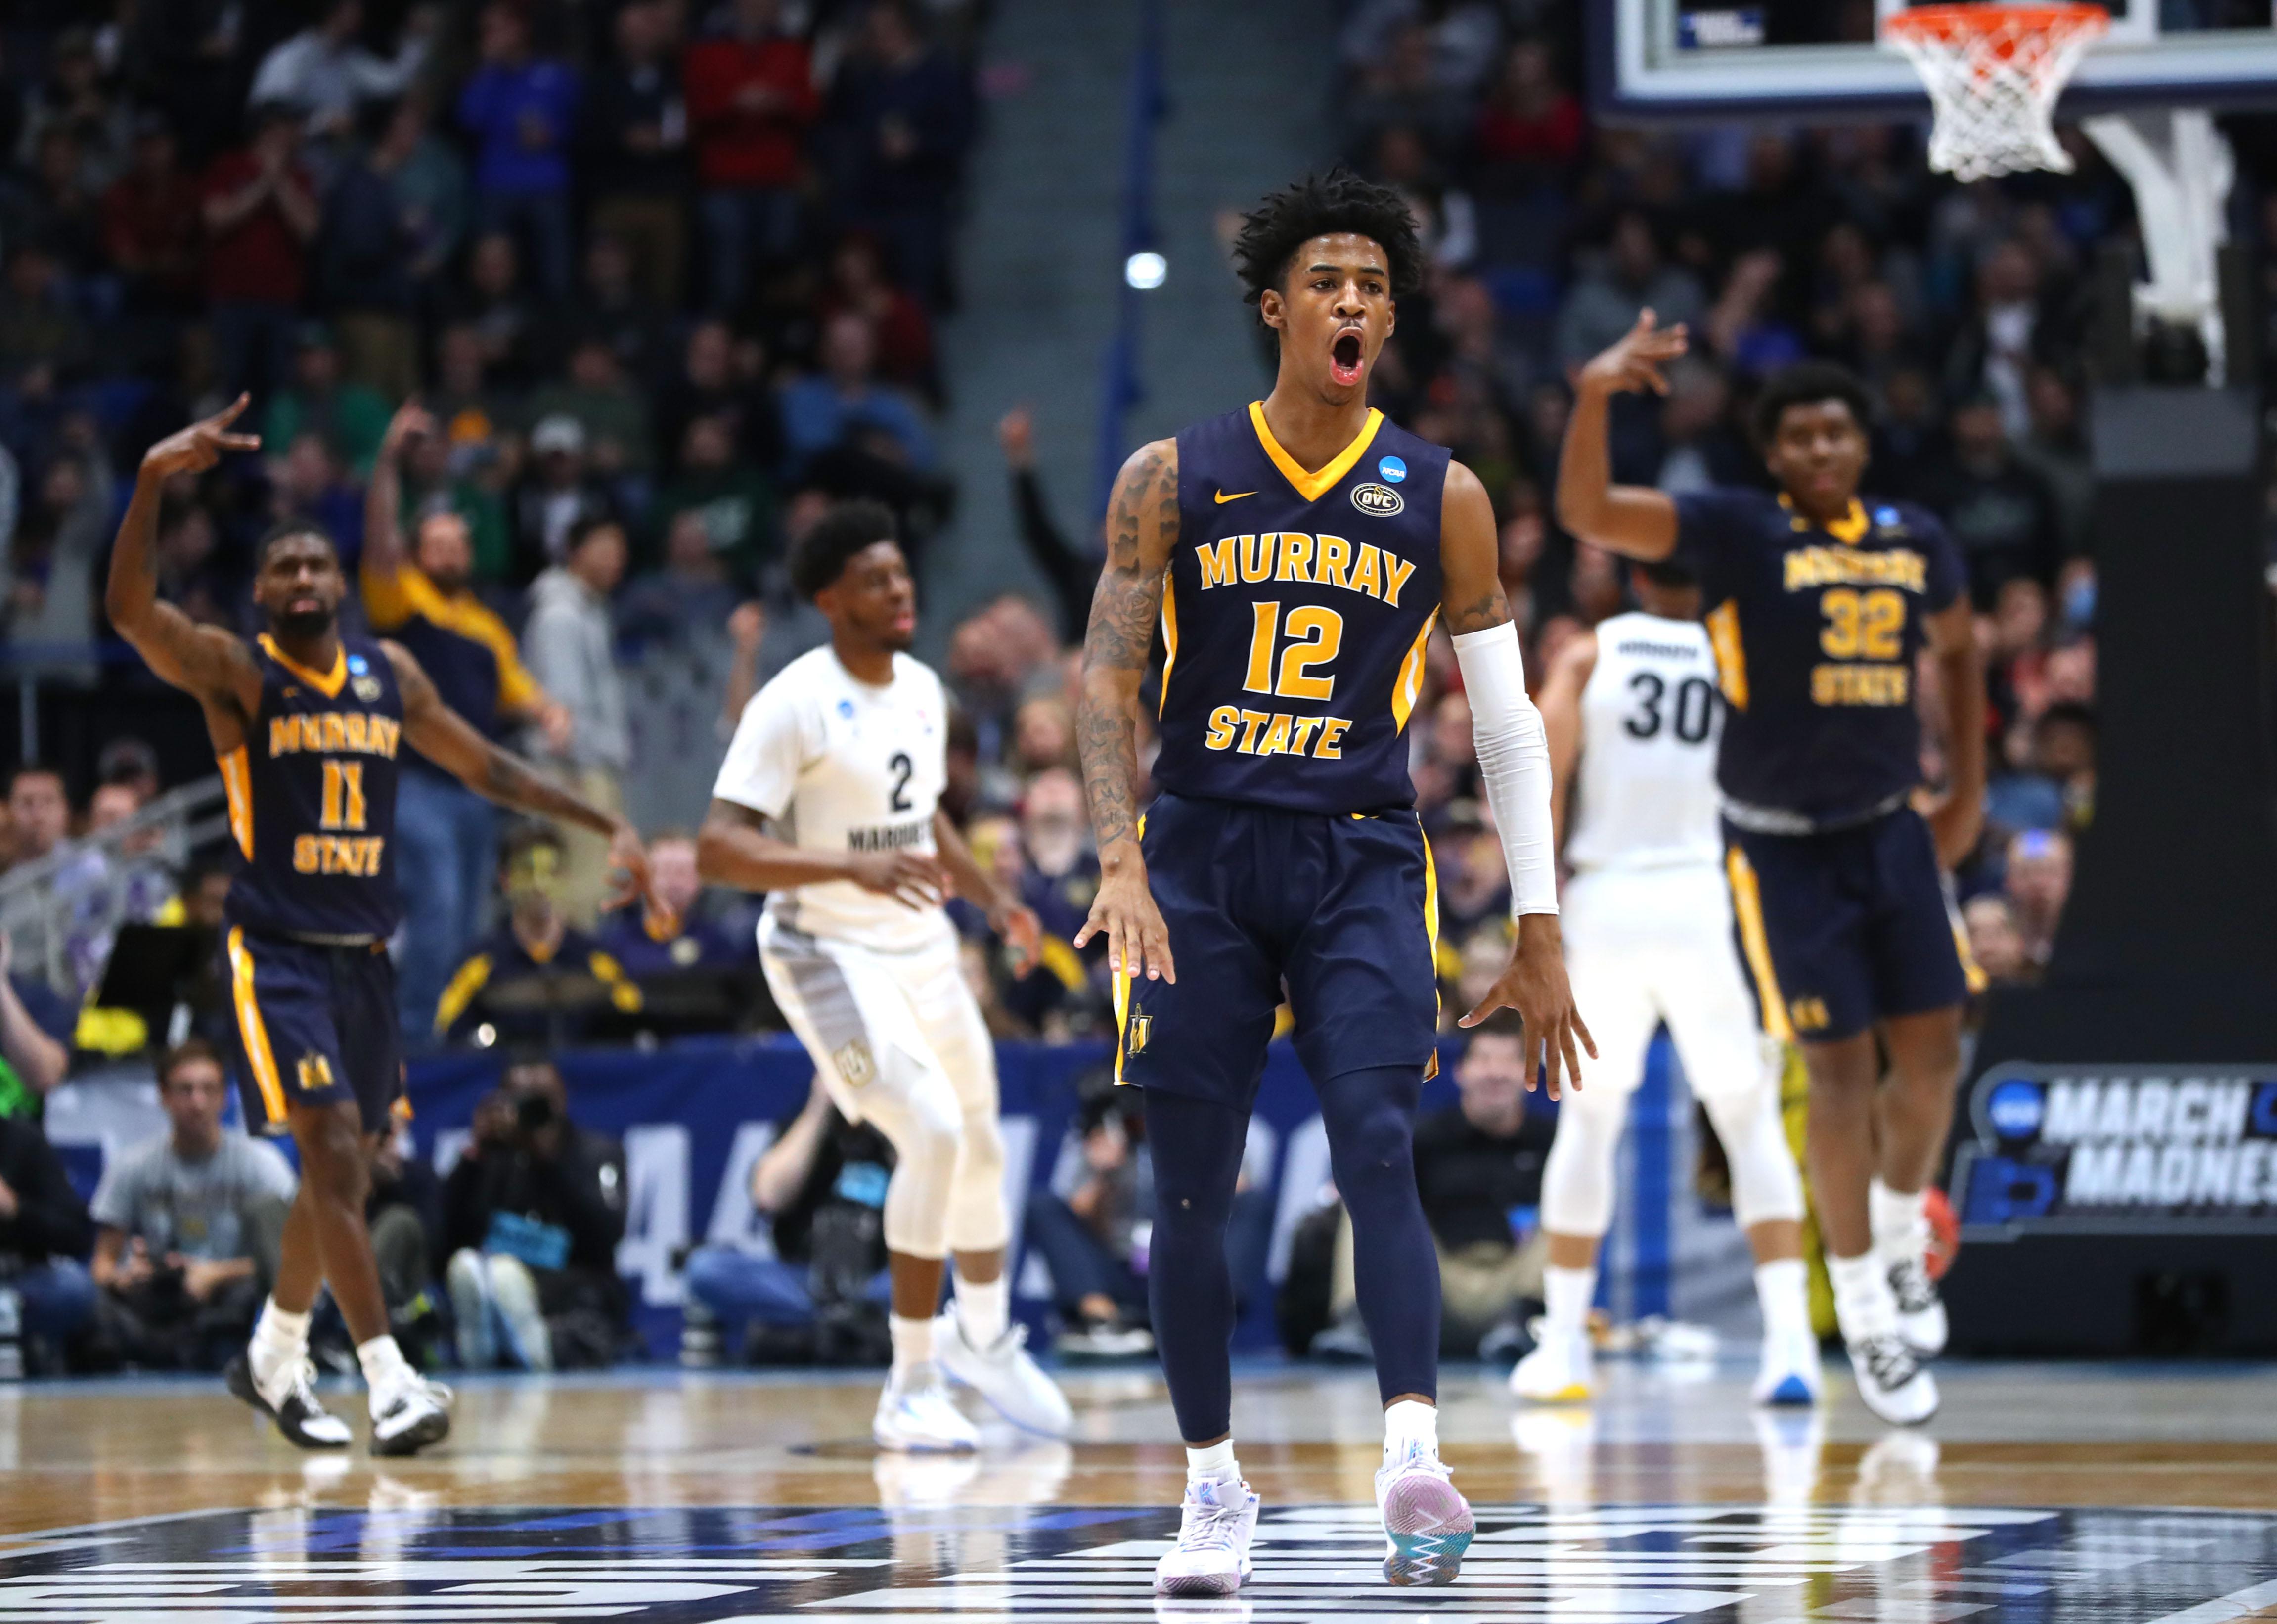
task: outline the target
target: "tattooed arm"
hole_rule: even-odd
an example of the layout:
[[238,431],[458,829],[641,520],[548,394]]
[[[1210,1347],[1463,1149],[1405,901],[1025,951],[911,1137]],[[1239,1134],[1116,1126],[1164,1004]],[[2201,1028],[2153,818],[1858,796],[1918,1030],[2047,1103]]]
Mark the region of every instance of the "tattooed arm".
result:
[[487,799],[510,808],[581,827],[611,839],[611,862],[628,877],[625,889],[616,901],[638,893],[659,916],[671,912],[653,893],[645,850],[637,832],[627,820],[601,810],[572,791],[544,777],[530,763],[499,747],[446,705],[415,656],[397,644],[383,640],[381,645],[393,668],[404,709],[403,742]]
[[1105,934],[1113,968],[1125,973],[1176,981],[1166,925],[1151,896],[1137,835],[1135,708],[1161,607],[1165,572],[1178,529],[1177,442],[1167,438],[1141,446],[1125,463],[1116,482],[1107,522],[1108,557],[1093,597],[1085,648],[1082,692],[1078,714],[1078,743],[1101,868],[1100,887],[1075,946]]

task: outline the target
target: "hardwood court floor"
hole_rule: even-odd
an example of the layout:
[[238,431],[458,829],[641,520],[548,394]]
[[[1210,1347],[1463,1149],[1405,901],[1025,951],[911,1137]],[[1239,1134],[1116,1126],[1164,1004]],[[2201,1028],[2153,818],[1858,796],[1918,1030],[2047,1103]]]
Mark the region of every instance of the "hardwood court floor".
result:
[[[468,1384],[449,1443],[412,1461],[297,1453],[208,1383],[112,1383],[0,1387],[0,1620],[157,1621],[628,1619],[895,1624],[990,1614],[1039,1623],[1161,1615],[1146,1591],[1152,1557],[1173,1529],[1184,1466],[1160,1382],[1148,1372],[1070,1375],[1079,1434],[1063,1445],[994,1430],[978,1460],[879,1458],[866,1439],[876,1378],[664,1372]],[[1859,1619],[1925,1624],[1967,1617],[1991,1624],[2200,1624],[2277,1613],[2277,1371],[2258,1367],[1955,1366],[1945,1369],[1946,1410],[1927,1430],[1896,1434],[1871,1421],[1831,1369],[1829,1404],[1815,1414],[1751,1411],[1740,1369],[1686,1372],[1611,1365],[1594,1410],[1516,1410],[1491,1372],[1450,1371],[1443,1393],[1443,1452],[1481,1515],[1481,1537],[1455,1588],[1393,1591],[1375,1574],[1371,1484],[1379,1444],[1374,1381],[1366,1373],[1260,1366],[1238,1380],[1236,1425],[1243,1468],[1265,1500],[1257,1574],[1227,1619],[1311,1620],[1324,1610],[1573,1624]],[[340,1392],[338,1406],[362,1430],[360,1394]]]

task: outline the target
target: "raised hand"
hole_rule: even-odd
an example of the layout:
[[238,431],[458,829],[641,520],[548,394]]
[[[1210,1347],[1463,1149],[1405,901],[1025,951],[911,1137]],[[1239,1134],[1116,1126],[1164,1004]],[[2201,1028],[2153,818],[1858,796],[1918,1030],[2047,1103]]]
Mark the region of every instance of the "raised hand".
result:
[[400,458],[407,441],[412,438],[431,436],[438,431],[436,420],[420,403],[416,395],[407,399],[392,417],[377,454],[380,460],[392,465]]
[[1611,393],[1647,390],[1664,396],[1670,390],[1662,369],[1687,352],[1689,334],[1683,324],[1662,330],[1657,324],[1655,312],[1649,307],[1641,309],[1636,323],[1624,337],[1585,364],[1577,377],[1577,387]]
[[144,474],[162,480],[180,472],[202,473],[214,467],[225,453],[259,451],[262,443],[259,435],[230,431],[230,426],[249,406],[249,394],[244,393],[220,412],[160,440],[147,450],[141,466]]
[[616,906],[637,897],[642,900],[648,918],[675,920],[676,915],[656,891],[644,843],[636,829],[628,822],[620,821],[612,832],[609,856],[611,868],[623,876],[611,901]]

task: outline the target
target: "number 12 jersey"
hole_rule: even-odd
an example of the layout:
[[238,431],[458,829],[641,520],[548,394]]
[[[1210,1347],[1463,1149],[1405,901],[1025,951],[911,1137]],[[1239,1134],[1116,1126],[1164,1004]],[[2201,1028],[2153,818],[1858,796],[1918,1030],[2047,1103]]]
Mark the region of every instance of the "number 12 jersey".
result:
[[1390,423],[1372,409],[1356,438],[1322,469],[1304,470],[1273,438],[1260,403],[1189,428],[1177,436],[1179,529],[1164,580],[1161,618],[1166,649],[1156,783],[1176,795],[1331,814],[1370,812],[1413,804],[1405,731],[1422,687],[1426,644],[1441,605],[1440,505],[1451,454]]
[[[773,835],[805,850],[864,852],[935,850],[933,818],[946,779],[947,702],[941,682],[929,667],[904,653],[894,656],[892,679],[881,687],[857,680],[826,644],[792,661],[748,702],[714,785],[713,797],[757,811],[770,820]],[[769,896],[766,911],[777,926],[893,952],[931,945],[950,927],[940,908],[915,909],[847,881],[779,890]]]

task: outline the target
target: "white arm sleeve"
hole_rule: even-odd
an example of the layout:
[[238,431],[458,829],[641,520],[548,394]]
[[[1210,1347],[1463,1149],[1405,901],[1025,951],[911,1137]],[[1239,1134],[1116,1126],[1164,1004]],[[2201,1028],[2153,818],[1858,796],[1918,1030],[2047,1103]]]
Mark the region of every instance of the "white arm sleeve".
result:
[[1550,805],[1551,771],[1542,718],[1526,689],[1521,651],[1514,623],[1504,624],[1454,637],[1452,642],[1472,711],[1475,750],[1485,794],[1495,816],[1510,879],[1513,915],[1558,912]]

